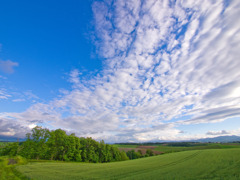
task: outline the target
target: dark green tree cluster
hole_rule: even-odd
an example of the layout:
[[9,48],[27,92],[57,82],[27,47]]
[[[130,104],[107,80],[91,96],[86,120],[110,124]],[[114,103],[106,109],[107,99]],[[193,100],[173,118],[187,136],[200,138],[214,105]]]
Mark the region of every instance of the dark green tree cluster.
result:
[[120,152],[118,148],[108,144],[105,144],[103,140],[99,142],[96,141],[91,138],[80,138],[74,135],[76,134],[67,135],[65,131],[61,129],[54,130],[50,131],[48,129],[40,127],[36,127],[32,129],[32,133],[27,133],[27,140],[20,144],[18,143],[12,143],[7,146],[1,150],[0,154],[3,155],[12,155],[10,156],[20,155],[28,159],[35,159],[58,160],[67,161],[90,162],[95,162],[93,163],[102,162],[109,162],[127,160],[128,158],[125,152]]
[[9,143],[3,147],[0,148],[0,155],[4,155],[15,156],[17,154],[18,154],[19,147],[19,143],[15,142],[13,143]]
[[143,155],[141,150],[138,150],[136,153],[135,150],[131,150],[126,153],[129,159],[136,159],[144,157],[154,156],[154,154],[152,150],[151,149],[147,149],[146,152],[146,153],[147,154]]

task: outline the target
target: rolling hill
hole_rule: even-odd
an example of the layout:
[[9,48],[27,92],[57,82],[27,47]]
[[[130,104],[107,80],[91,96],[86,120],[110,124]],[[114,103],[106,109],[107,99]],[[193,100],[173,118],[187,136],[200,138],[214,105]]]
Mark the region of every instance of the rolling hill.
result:
[[228,180],[235,179],[240,179],[240,151],[239,147],[234,149],[222,149],[200,150],[178,152],[146,158],[128,161],[108,163],[95,163],[97,164],[89,163],[81,163],[59,162],[35,162],[25,165],[17,166],[17,170],[24,174],[29,178],[38,179],[50,180],[58,179],[56,180],[73,179],[141,179],[145,180],[149,179],[153,180],[166,179],[224,179]]

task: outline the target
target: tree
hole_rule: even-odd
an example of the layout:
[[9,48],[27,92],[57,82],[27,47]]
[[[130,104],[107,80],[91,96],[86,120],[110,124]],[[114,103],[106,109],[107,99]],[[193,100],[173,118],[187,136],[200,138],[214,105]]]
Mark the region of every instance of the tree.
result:
[[48,129],[37,126],[38,127],[33,128],[31,132],[26,134],[27,140],[20,145],[18,143],[14,143],[10,144],[4,148],[0,149],[0,154],[5,155],[13,155],[11,156],[20,155],[29,159],[45,159],[54,160],[86,162],[95,162],[93,163],[102,162],[107,162],[124,160],[128,159],[125,153],[118,150],[119,149],[109,144],[105,144],[103,140],[99,142],[96,141],[91,138],[80,138],[75,136],[75,134],[68,135],[64,130],[60,129],[49,131]]
[[48,141],[49,142],[48,147],[49,145],[50,150],[52,153],[53,159],[60,160],[64,160],[65,154],[67,150],[67,136],[65,131],[61,129],[57,129],[57,130],[51,132],[51,135]]
[[0,149],[1,150],[0,155],[4,155],[15,156],[18,154],[19,148],[19,143],[15,142],[14,143],[10,143],[3,148]]
[[151,149],[147,149],[146,154],[149,156],[154,156],[154,154],[152,150]]
[[99,150],[98,148],[99,154],[98,152],[99,156],[99,162],[105,162],[106,151],[105,144],[103,140],[101,140],[99,144]]
[[32,129],[32,133],[27,133],[26,135],[27,139],[23,144],[20,154],[27,156],[29,158],[40,159],[44,159],[47,153],[47,147],[46,143],[49,137],[49,133],[50,133],[48,129],[40,127],[41,126],[36,126],[36,127]]
[[129,158],[125,152],[123,151],[121,151],[121,159],[122,161],[129,160]]

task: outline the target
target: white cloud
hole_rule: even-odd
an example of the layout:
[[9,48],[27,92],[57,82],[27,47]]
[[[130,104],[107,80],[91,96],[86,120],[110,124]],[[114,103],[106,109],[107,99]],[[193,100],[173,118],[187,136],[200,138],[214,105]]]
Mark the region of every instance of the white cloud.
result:
[[[70,74],[70,81],[73,85],[73,91],[63,93],[62,98],[57,98],[48,104],[37,104],[22,113],[12,113],[7,115],[15,118],[20,123],[30,124],[34,121],[44,123],[52,127],[60,127],[76,132],[81,136],[91,136],[97,138],[103,138],[108,141],[140,141],[180,139],[191,139],[206,136],[205,134],[187,136],[177,128],[177,124],[196,124],[222,121],[230,117],[240,116],[240,102],[239,85],[240,73],[239,69],[240,65],[239,56],[240,42],[240,4],[237,0],[229,2],[227,7],[223,1],[178,1],[174,3],[166,0],[158,1],[142,1],[134,0],[130,1],[118,0],[113,2],[107,1],[93,3],[93,8],[96,30],[98,53],[105,58],[104,65],[104,70],[94,77],[86,80],[78,70],[73,70]],[[179,120],[169,123],[167,121],[180,118],[187,115],[193,117],[184,121]]]
[[40,98],[31,91],[32,90],[28,90],[24,92],[23,92],[22,96],[23,96],[28,99],[38,99]]
[[223,131],[209,131],[205,134],[210,135],[226,135],[231,134],[225,130],[221,130]]
[[8,79],[5,77],[0,75],[0,79]]
[[14,72],[14,67],[20,65],[16,62],[14,62],[10,60],[5,60],[7,61],[0,60],[0,71],[2,71],[4,73],[10,74]]
[[235,129],[233,130],[228,130],[214,131],[209,131],[206,133],[206,137],[211,137],[224,136],[239,135],[240,135],[240,129]]
[[8,94],[5,89],[0,89],[0,99],[8,99],[8,98],[12,96]]
[[16,102],[23,102],[27,100],[23,99],[14,99],[11,101]]

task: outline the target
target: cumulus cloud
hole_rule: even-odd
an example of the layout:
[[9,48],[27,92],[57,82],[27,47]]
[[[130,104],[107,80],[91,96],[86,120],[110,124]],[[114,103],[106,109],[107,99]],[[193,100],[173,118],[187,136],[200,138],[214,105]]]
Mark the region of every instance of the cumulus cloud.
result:
[[[75,131],[80,136],[91,136],[97,139],[102,138],[108,141],[141,141],[178,139],[189,138],[176,128],[180,124],[195,124],[222,121],[231,117],[240,116],[240,102],[239,85],[240,73],[239,69],[240,63],[239,59],[240,55],[240,24],[239,20],[240,12],[240,2],[236,0],[231,1],[227,4],[223,1],[174,1],[162,0],[158,1],[150,0],[146,1],[134,0],[119,0],[115,1],[97,1],[93,3],[94,18],[96,34],[95,43],[99,54],[104,60],[104,70],[90,79],[84,79],[78,69],[70,73],[70,81],[73,85],[73,90],[65,93],[47,104],[36,104],[23,113],[10,113],[5,119],[12,117],[21,123],[29,124],[33,119],[50,127],[61,127],[71,131]],[[192,118],[186,120],[175,120],[187,115]]]
[[1,114],[0,117],[0,136],[4,136],[8,137],[9,136],[13,136],[21,138],[24,138],[26,133],[28,132],[27,130],[31,131],[29,130],[31,129],[28,129],[22,125],[17,123],[13,120],[9,121],[9,119],[7,120],[1,118]]
[[7,61],[0,60],[0,71],[4,73],[10,74],[14,72],[14,67],[18,66],[19,64],[16,62],[14,62],[10,60],[5,60]]

